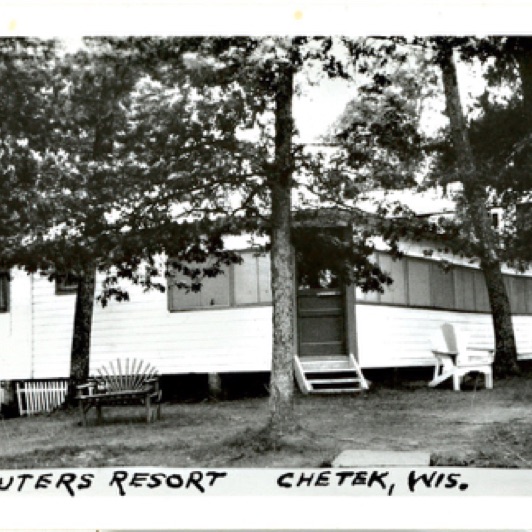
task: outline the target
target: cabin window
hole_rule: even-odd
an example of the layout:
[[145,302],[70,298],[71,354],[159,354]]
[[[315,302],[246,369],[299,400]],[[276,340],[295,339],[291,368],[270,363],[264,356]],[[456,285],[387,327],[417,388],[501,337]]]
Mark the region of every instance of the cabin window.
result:
[[483,312],[489,312],[491,308],[489,302],[489,298],[487,289],[483,273],[479,270],[474,270],[474,279],[475,301],[475,310]]
[[56,295],[77,294],[78,282],[74,275],[70,273],[66,274],[60,274],[56,275],[55,282],[55,287]]
[[[257,256],[258,270],[259,300],[259,303],[272,303],[271,280],[271,263],[270,256],[268,255],[266,256]],[[235,278],[238,276],[235,274]]]
[[527,291],[530,287],[530,279],[521,278],[510,276],[504,277],[504,279],[507,292],[510,300],[511,312],[517,314],[523,314],[529,312],[528,308],[530,304],[527,305]]
[[[223,267],[223,272],[212,278],[207,278],[202,280],[201,290],[196,292],[186,287],[191,283],[190,277],[175,271],[169,279],[169,293],[168,298],[170,311],[180,311],[253,305],[270,305],[272,300],[271,289],[271,272],[269,256],[258,255],[254,252],[241,252],[242,263]],[[202,268],[201,264],[188,266]],[[179,288],[179,283],[183,284],[184,288]]]
[[[216,277],[206,278],[202,280],[201,290],[197,291],[193,291],[191,278],[183,273],[174,271],[169,278],[169,302],[170,310],[175,310],[179,311],[212,308],[219,308],[228,307],[230,302],[230,274],[229,267],[223,266],[221,272]],[[189,264],[189,268],[202,268],[202,264]]]
[[236,305],[240,305],[264,303],[269,303],[272,301],[271,288],[271,273],[269,256],[258,256],[252,253],[246,253],[242,254],[243,261],[241,264],[233,266],[234,274],[234,300]]
[[528,314],[532,314],[532,278],[528,278],[524,279],[526,299],[525,304],[526,313]]
[[0,272],[0,312],[8,312],[9,308],[9,272]]
[[472,311],[476,311],[475,300],[475,294],[474,277],[475,271],[471,269],[460,267],[453,267],[454,279],[455,301],[455,307],[457,310]]
[[437,263],[432,263],[430,275],[431,276],[432,300],[432,306],[445,309],[455,309],[453,273],[452,270],[447,270],[443,268]]
[[[462,266],[454,265],[448,270],[442,268],[440,264],[432,260],[408,257],[394,261],[388,254],[378,253],[374,259],[383,271],[393,279],[392,285],[383,287],[383,293],[373,292],[363,293],[357,286],[355,299],[359,302],[455,310],[470,312],[490,312],[489,297],[483,273],[478,269]],[[532,277],[527,277],[512,275],[503,276],[513,314],[532,314]]]
[[379,265],[382,271],[388,274],[393,279],[393,283],[391,285],[383,287],[384,291],[380,296],[380,301],[383,303],[398,304],[407,304],[406,277],[406,273],[405,269],[406,261],[402,260],[394,260],[388,255],[379,255]]
[[408,259],[408,294],[409,304],[412,306],[431,306],[431,280],[430,276],[431,272],[431,265],[428,261],[424,261],[413,259]]

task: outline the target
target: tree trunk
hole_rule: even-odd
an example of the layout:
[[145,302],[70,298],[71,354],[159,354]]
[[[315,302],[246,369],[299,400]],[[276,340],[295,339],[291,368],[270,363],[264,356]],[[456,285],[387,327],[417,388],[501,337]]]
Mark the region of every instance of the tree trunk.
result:
[[[76,385],[86,381],[89,376],[92,321],[94,306],[94,299],[96,272],[96,261],[92,263],[82,263],[82,272],[79,279],[76,300],[73,337],[71,353],[70,386],[69,397],[71,402],[74,396]],[[95,161],[102,161],[105,155],[112,150],[112,139],[109,135],[113,124],[113,113],[105,112],[100,106],[99,110],[100,114],[94,126],[94,137],[92,145],[92,156]],[[99,234],[99,228],[96,222],[96,230],[89,219],[94,216],[96,221],[99,217],[93,213],[86,219],[85,229],[88,235],[93,237]],[[107,80],[104,76],[100,91],[100,102],[108,103],[106,99],[110,97],[107,91]],[[89,193],[93,185],[89,179],[88,186]],[[98,253],[98,249],[93,249],[91,253]],[[103,211],[98,216],[103,217]],[[118,97],[115,93],[112,97]]]
[[457,76],[452,47],[444,44],[440,47],[439,58],[446,101],[446,111],[450,121],[451,137],[457,157],[457,162],[462,170],[463,180],[463,191],[466,204],[464,215],[470,220],[472,231],[471,237],[477,248],[490,302],[494,330],[496,354],[494,368],[496,375],[503,376],[518,372],[516,347],[509,301],[502,275],[495,242],[495,238],[486,204],[486,191],[481,181],[475,162],[461,105]]
[[291,242],[291,196],[293,163],[292,148],[293,121],[292,116],[293,84],[293,74],[291,65],[281,65],[275,103],[275,170],[271,180],[272,208],[272,237],[271,248],[273,315],[273,341],[272,368],[270,382],[270,425],[272,440],[277,441],[285,433],[294,427],[294,410],[293,406],[294,386],[293,352],[294,338],[293,324],[294,308],[293,292],[294,288],[293,253]]
[[94,303],[95,279],[96,273],[94,268],[90,268],[83,273],[78,282],[74,322],[73,339],[71,353],[70,384],[70,389],[69,395],[72,399],[75,394],[75,386],[87,380],[89,375],[90,349],[92,322]]
[[514,56],[516,61],[521,82],[521,88],[523,103],[523,118],[530,126],[532,117],[532,37],[517,36],[508,38],[508,44]]
[[496,357],[494,367],[495,374],[498,376],[504,376],[519,373],[517,362],[514,333],[511,318],[511,311],[505,287],[498,263],[485,263],[481,265],[488,290],[489,299],[495,336]]

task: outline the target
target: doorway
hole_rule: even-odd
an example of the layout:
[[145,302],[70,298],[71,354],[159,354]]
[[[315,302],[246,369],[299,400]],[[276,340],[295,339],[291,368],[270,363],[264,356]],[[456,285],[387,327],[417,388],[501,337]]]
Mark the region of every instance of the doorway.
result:
[[297,299],[298,339],[298,353],[302,357],[320,356],[318,357],[347,356],[346,339],[345,290],[320,288],[318,289],[298,289]]
[[327,229],[301,230],[296,241],[297,299],[297,319],[298,351],[299,357],[344,358],[349,354],[346,290],[345,283],[341,280],[335,260],[338,256],[332,244],[333,240],[339,241],[342,236],[342,229]]

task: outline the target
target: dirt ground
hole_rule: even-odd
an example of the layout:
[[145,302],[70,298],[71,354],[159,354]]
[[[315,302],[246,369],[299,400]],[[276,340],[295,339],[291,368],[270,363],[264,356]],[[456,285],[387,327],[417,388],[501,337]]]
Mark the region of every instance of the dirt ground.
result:
[[104,408],[104,423],[96,426],[94,413],[90,427],[81,427],[78,411],[57,411],[48,415],[0,420],[0,469],[71,467],[161,466],[170,467],[326,467],[338,453],[345,449],[414,450],[431,452],[432,465],[532,468],[532,372],[522,376],[496,382],[493,391],[478,387],[473,380],[468,382],[460,393],[447,389],[427,389],[426,382],[410,382],[392,386],[377,385],[364,394],[345,396],[296,396],[295,406],[301,429],[287,439],[280,448],[272,450],[260,433],[268,418],[268,398],[254,398],[237,400],[163,403],[163,419],[147,426],[143,420],[144,409],[139,407]]

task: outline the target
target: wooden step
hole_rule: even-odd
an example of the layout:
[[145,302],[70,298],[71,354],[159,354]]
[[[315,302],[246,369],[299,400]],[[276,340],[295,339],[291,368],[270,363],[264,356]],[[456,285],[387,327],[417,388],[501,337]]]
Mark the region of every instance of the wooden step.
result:
[[332,359],[329,357],[322,358],[312,357],[312,359],[295,357],[295,372],[297,381],[303,393],[350,393],[367,389],[368,385],[362,374],[360,369],[354,357],[350,356],[337,356]]
[[365,391],[364,389],[360,388],[349,388],[341,389],[343,388],[334,389],[330,388],[332,389],[327,389],[311,390],[307,393],[312,394],[345,394],[350,393],[361,392]]
[[345,361],[349,359],[348,355],[341,353],[334,354],[312,355],[302,355],[298,357],[301,362],[306,362],[329,361]]
[[323,361],[319,360],[315,361],[302,361],[301,364],[305,371],[316,371],[339,370],[347,370],[352,369],[349,364],[349,361],[346,357],[344,360],[332,361]]
[[352,369],[337,369],[315,370],[314,369],[309,371],[305,370],[305,375],[307,379],[311,380],[316,378],[339,379],[348,377],[352,376],[354,377],[358,377],[357,373]]
[[307,379],[312,385],[319,384],[326,384],[347,383],[356,383],[361,381],[358,379],[353,378],[331,379],[317,379],[313,378],[315,379]]
[[350,382],[336,382],[338,383],[328,382],[317,383],[311,382],[311,392],[321,392],[332,391],[345,390],[354,391],[362,388],[356,384],[358,383]]

